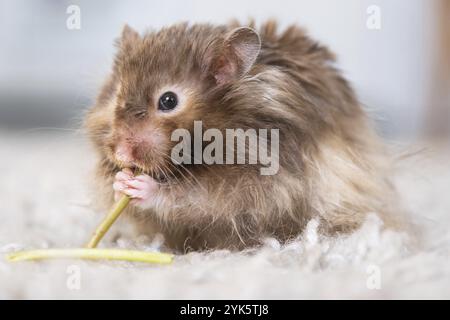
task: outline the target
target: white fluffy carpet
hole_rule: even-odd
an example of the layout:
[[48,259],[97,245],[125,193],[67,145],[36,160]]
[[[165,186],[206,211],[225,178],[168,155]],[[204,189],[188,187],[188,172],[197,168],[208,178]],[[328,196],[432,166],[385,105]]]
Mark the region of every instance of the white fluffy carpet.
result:
[[[115,262],[55,261],[10,263],[4,260],[4,253],[23,249],[55,247],[78,247],[84,244],[103,215],[90,209],[90,198],[87,186],[92,165],[92,155],[81,139],[68,135],[43,135],[36,132],[24,132],[19,135],[2,133],[0,137],[0,299],[61,298],[65,299],[82,298],[190,298],[259,299],[360,298],[366,299],[379,298],[450,298],[450,157],[446,152],[426,151],[406,161],[399,167],[395,179],[402,201],[413,219],[421,225],[424,235],[418,248],[407,248],[405,234],[380,230],[381,222],[373,214],[360,230],[349,236],[333,239],[320,237],[316,232],[316,221],[311,221],[303,235],[296,241],[283,247],[273,239],[267,239],[264,248],[240,253],[217,251],[177,256],[175,262],[168,266]],[[131,237],[131,229],[122,218],[113,228],[101,246],[157,250],[161,245],[161,238]],[[79,272],[79,283],[72,277]]]

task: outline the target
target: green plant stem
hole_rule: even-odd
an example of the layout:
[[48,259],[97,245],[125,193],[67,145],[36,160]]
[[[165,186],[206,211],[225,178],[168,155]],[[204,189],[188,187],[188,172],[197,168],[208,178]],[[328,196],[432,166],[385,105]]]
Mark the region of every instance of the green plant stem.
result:
[[118,249],[98,249],[76,248],[74,249],[42,249],[10,253],[6,255],[6,259],[11,262],[25,261],[30,260],[55,259],[56,258],[75,259],[79,258],[93,260],[121,260],[133,262],[158,263],[159,264],[170,264],[173,259],[173,255],[165,253]]
[[104,219],[101,223],[96,229],[92,237],[86,246],[88,248],[96,248],[98,244],[105,234],[116,220],[129,203],[131,198],[124,194],[121,199],[117,201],[111,210]]

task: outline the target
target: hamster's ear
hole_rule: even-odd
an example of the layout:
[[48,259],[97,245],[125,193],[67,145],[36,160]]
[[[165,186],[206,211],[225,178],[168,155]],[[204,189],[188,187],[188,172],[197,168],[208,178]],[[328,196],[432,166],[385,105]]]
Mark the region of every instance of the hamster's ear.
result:
[[121,36],[118,40],[117,43],[118,47],[124,50],[126,50],[132,47],[136,41],[140,39],[139,33],[133,29],[127,24],[123,28]]
[[256,31],[247,27],[241,27],[235,29],[228,33],[223,42],[218,45],[216,43],[209,46],[205,54],[206,66],[206,71],[213,76],[218,85],[224,85],[240,78],[246,74],[252,67],[256,60],[261,48],[261,43],[260,38]]

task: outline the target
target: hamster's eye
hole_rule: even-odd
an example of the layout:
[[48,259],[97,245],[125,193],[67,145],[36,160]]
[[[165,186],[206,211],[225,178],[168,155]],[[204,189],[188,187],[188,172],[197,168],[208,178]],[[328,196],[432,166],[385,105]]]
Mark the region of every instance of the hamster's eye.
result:
[[169,111],[175,108],[178,104],[178,99],[176,94],[172,92],[168,91],[163,94],[159,99],[158,105],[158,109],[164,111]]

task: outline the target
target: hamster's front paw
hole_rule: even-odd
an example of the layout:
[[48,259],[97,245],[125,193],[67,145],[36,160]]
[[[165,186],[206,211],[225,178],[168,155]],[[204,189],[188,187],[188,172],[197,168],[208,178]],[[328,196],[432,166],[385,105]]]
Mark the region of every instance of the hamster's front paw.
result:
[[136,176],[135,177],[130,169],[124,169],[117,173],[113,184],[113,188],[115,192],[115,200],[119,199],[123,194],[125,194],[132,198],[131,204],[135,205],[142,208],[146,208],[151,207],[156,193],[157,193],[159,186],[156,180],[149,176],[144,174]]

